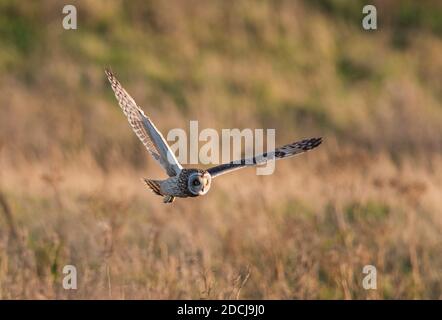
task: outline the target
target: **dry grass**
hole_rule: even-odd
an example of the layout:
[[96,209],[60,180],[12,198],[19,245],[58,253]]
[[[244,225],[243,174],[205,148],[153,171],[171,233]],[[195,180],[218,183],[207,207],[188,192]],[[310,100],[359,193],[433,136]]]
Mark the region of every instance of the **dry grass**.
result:
[[[388,6],[377,3],[385,17],[381,31],[366,34],[359,27],[359,7],[336,1],[236,1],[228,5],[220,1],[176,1],[158,2],[79,1],[80,30],[65,32],[60,28],[58,1],[46,1],[40,6],[0,2],[0,34],[3,43],[0,52],[0,255],[0,299],[196,298],[341,299],[442,298],[442,199],[442,129],[441,92],[442,50],[440,23],[440,8],[394,1]],[[209,194],[199,199],[178,200],[172,205],[165,205],[139,182],[139,177],[162,177],[158,169],[131,132],[106,83],[102,68],[110,64],[128,89],[163,131],[177,127],[188,128],[188,120],[200,120],[200,128],[256,127],[277,128],[277,144],[305,136],[324,135],[326,143],[309,154],[278,163],[274,176],[256,176],[251,168],[216,179]],[[78,291],[67,291],[62,288],[62,267],[68,263],[78,267]],[[362,268],[369,263],[378,268],[378,290],[367,291],[362,288]]]
[[[279,163],[276,173],[270,177],[256,177],[252,169],[218,179],[210,193],[202,199],[178,201],[171,206],[164,205],[157,196],[147,192],[136,180],[144,174],[155,176],[155,170],[144,172],[118,169],[106,174],[95,168],[76,164],[48,170],[45,166],[19,165],[2,177],[10,183],[4,194],[15,220],[10,228],[2,229],[1,238],[0,295],[4,298],[294,298],[441,298],[440,231],[442,227],[440,193],[442,186],[442,160],[435,158],[430,169],[415,169],[416,163],[405,163],[399,167],[383,156],[373,157],[340,152],[331,157],[328,147],[314,153],[289,163]],[[79,275],[79,289],[74,293],[61,289],[61,267],[66,264],[76,264]],[[362,266],[373,263],[379,269],[378,291],[365,291],[362,287]]]

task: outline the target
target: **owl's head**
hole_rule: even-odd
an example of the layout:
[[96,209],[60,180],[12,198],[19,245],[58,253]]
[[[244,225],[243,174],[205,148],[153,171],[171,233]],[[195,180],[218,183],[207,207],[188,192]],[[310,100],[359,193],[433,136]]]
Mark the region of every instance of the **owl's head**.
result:
[[191,193],[196,196],[204,195],[209,191],[211,184],[211,177],[209,173],[207,172],[197,172],[190,174],[188,180],[188,188]]

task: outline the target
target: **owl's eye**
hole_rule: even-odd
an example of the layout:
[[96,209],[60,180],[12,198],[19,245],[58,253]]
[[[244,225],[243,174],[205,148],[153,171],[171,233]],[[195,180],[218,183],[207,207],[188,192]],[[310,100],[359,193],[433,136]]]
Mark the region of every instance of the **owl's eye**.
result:
[[197,179],[196,178],[193,182],[194,187],[195,186],[199,186],[200,185],[200,181]]

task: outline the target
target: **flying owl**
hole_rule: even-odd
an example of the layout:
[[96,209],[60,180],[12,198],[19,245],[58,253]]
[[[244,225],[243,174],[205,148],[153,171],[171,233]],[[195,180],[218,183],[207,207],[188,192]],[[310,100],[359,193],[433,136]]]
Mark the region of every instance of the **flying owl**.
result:
[[192,168],[188,169],[183,168],[174,155],[163,136],[150,119],[144,113],[134,100],[121,85],[111,70],[106,69],[105,71],[119,105],[128,119],[129,123],[133,130],[149,152],[153,157],[163,168],[169,177],[164,180],[156,180],[143,178],[144,183],[156,194],[163,197],[163,203],[172,203],[176,197],[184,198],[201,196],[207,194],[211,186],[212,179],[221,175],[244,167],[264,164],[268,161],[276,160],[291,157],[310,150],[320,145],[323,138],[314,138],[301,140],[278,148],[274,150],[255,157],[233,161],[229,163],[219,165],[205,170]]

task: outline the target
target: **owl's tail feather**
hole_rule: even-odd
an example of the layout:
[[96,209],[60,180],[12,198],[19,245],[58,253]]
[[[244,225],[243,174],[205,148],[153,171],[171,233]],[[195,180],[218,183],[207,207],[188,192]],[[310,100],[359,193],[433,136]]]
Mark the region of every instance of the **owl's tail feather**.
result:
[[142,181],[150,188],[152,192],[160,196],[164,196],[163,195],[161,192],[160,184],[158,183],[161,181],[148,179],[147,178],[143,178]]

